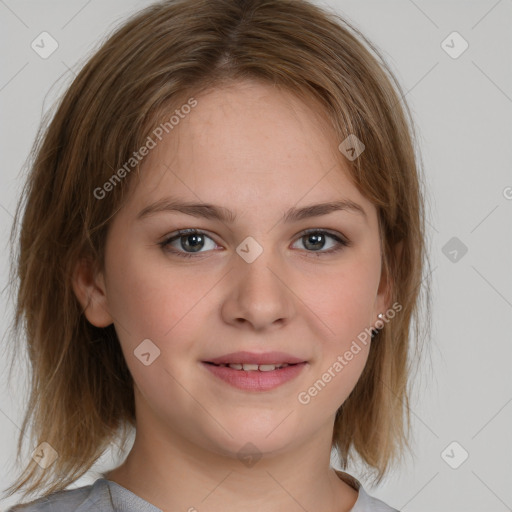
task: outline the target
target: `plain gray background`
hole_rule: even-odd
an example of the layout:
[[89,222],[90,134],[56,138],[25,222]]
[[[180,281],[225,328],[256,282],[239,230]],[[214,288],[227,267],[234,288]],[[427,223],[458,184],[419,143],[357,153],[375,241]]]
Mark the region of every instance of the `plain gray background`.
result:
[[[374,1],[331,0],[323,3],[341,13],[379,47],[401,83],[418,127],[426,177],[433,301],[432,364],[427,364],[419,378],[418,391],[412,403],[414,455],[378,488],[366,487],[369,492],[405,512],[497,512],[512,510],[512,382],[511,373],[512,351],[511,321],[512,305],[512,186],[511,157],[512,75],[510,49],[512,45],[512,0],[438,1],[414,0]],[[13,307],[7,300],[8,241],[13,215],[21,186],[20,172],[30,149],[42,115],[70,82],[94,47],[126,16],[151,2],[137,0],[65,0],[44,1],[0,0],[0,19],[3,41],[0,70],[1,148],[0,227],[5,245],[1,252],[3,328],[7,328]],[[8,389],[6,379],[7,358],[0,358],[0,484],[3,488],[12,483],[16,442],[22,418],[27,376],[19,375],[19,387]],[[41,58],[30,45],[45,30],[58,42],[58,49],[46,59]],[[97,478],[93,471],[76,482],[73,487],[90,484]],[[111,462],[108,453],[94,469],[99,470]],[[17,500],[13,499],[0,501],[2,511]],[[460,56],[465,40],[469,46]],[[356,468],[348,471],[358,477]]]

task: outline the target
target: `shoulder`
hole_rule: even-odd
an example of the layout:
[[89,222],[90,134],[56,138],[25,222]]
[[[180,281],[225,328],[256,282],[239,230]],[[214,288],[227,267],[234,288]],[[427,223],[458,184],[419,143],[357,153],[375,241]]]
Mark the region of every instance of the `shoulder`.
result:
[[94,484],[73,489],[68,489],[55,492],[47,496],[25,503],[20,503],[10,508],[5,512],[68,512],[72,510],[76,512],[87,512],[92,511],[97,512],[100,510],[106,512],[113,511],[109,490],[107,483],[102,477],[94,482]]
[[357,500],[350,512],[399,512],[397,509],[393,508],[382,501],[369,495],[365,490],[360,481],[351,475],[347,473],[337,470],[335,470],[339,477],[348,484],[358,491],[359,495]]

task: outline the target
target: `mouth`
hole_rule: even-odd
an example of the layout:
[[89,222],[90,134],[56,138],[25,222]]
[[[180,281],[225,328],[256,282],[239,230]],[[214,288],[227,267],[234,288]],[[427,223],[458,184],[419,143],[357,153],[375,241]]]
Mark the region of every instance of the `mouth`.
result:
[[[260,353],[240,351],[209,359],[202,362],[219,366],[223,365],[232,367],[234,369],[253,371],[257,369],[253,366],[264,367],[268,366],[279,367],[283,367],[287,365],[291,365],[308,362],[304,359],[284,352],[270,352]],[[261,371],[270,371],[264,369]],[[271,370],[276,369],[271,367]]]
[[238,352],[203,361],[200,362],[211,374],[233,387],[247,391],[269,391],[297,377],[308,364],[307,360],[281,352],[256,353],[244,352]]
[[203,363],[219,367],[228,367],[234,370],[241,371],[256,371],[265,372],[283,369],[289,366],[295,366],[303,363],[286,363],[264,364],[239,363],[217,364],[207,361]]

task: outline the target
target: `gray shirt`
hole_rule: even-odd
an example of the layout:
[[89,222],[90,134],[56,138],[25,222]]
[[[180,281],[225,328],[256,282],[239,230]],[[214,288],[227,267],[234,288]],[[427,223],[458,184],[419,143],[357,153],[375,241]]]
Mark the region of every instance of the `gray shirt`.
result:
[[[27,504],[18,504],[6,511],[7,512],[122,512],[162,512],[158,508],[115,482],[100,477],[92,485],[84,486],[74,489],[58,491],[46,497],[37,499]],[[399,512],[381,501],[368,495],[358,480],[344,473],[343,475],[349,478],[359,492],[358,499],[350,512]]]

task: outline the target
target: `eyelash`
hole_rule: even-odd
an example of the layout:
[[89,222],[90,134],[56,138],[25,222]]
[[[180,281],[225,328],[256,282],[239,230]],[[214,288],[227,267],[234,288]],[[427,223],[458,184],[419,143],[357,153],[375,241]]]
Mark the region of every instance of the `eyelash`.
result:
[[[204,232],[196,229],[191,228],[191,229],[178,230],[177,234],[170,237],[159,243],[160,246],[167,251],[180,257],[186,258],[197,257],[201,257],[200,255],[205,253],[189,253],[178,251],[169,247],[170,243],[184,236],[197,234],[200,235],[204,235],[211,239],[211,237]],[[333,254],[342,250],[343,248],[351,246],[351,242],[328,231],[320,229],[309,229],[302,232],[298,238],[299,239],[311,234],[324,234],[333,239],[338,243],[337,247],[324,251],[305,251],[317,256],[328,254]]]

